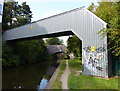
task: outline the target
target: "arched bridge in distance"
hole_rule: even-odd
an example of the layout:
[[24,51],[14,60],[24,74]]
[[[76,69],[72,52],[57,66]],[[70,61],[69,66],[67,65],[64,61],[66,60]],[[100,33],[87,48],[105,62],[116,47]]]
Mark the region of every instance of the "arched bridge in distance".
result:
[[15,28],[9,30],[3,33],[3,40],[5,41],[9,41],[25,39],[36,38],[42,38],[55,37],[69,35],[74,34],[79,38],[82,40],[82,63],[83,71],[82,69],[83,74],[96,76],[105,77],[109,77],[111,74],[111,69],[109,68],[113,68],[110,66],[111,62],[107,51],[108,50],[107,45],[107,37],[101,40],[101,36],[96,33],[102,29],[107,27],[107,23],[85,8],[83,7],[79,8],[78,8],[68,11],[62,13],[49,17],[36,21],[30,24],[25,25]]
[[64,45],[48,45],[47,48],[49,54],[53,54],[62,53],[66,53],[66,46]]

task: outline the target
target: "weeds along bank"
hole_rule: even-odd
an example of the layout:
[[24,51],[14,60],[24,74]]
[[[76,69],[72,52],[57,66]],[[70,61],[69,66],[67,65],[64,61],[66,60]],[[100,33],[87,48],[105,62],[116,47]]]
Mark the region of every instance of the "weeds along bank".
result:
[[66,60],[62,60],[62,64],[61,65],[56,79],[52,86],[52,89],[62,89],[62,84],[60,80],[63,73],[66,67]]

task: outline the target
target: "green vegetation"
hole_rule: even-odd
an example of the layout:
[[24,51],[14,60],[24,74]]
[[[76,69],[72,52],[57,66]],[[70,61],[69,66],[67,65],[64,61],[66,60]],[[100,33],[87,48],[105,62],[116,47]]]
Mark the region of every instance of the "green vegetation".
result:
[[[97,16],[98,16],[102,19],[106,21],[109,25],[109,28],[105,30],[101,30],[102,33],[103,31],[102,35],[103,33],[103,38],[106,34],[110,35],[108,36],[110,40],[109,41],[110,51],[111,49],[112,53],[114,53],[115,56],[119,56],[120,54],[120,32],[119,34],[120,28],[120,1],[115,3],[110,2],[112,3],[108,2],[110,3],[102,3],[104,2],[100,3],[99,2],[99,6],[96,11]],[[102,12],[101,9],[104,9]]]
[[13,43],[7,42],[7,44],[3,44],[3,56],[2,54],[3,58],[2,56],[3,60],[2,61],[3,67],[7,67],[16,66],[23,64],[31,64],[39,62],[43,60],[47,60],[47,58],[51,58],[47,55],[47,49],[45,45],[43,40],[26,40],[22,41],[18,41]]
[[82,70],[82,68],[81,61],[75,61],[74,59],[72,60],[67,61],[69,62],[70,72],[71,70],[71,72],[69,76],[68,85],[69,89],[118,89],[118,78],[104,79],[90,76],[84,75],[83,75],[80,73],[77,72]]
[[32,14],[31,10],[30,9],[29,5],[26,4],[26,2],[23,2],[22,5],[19,5],[18,2],[13,1],[9,0],[8,2],[4,2],[3,13],[2,31],[7,31],[5,30],[20,26],[26,24],[30,23],[31,22]]
[[93,2],[88,8],[88,10],[94,13],[94,10],[95,6]]
[[46,39],[46,45],[62,45],[63,44],[63,40],[58,39],[60,38],[55,37],[54,38],[50,38]]
[[75,58],[80,58],[82,55],[82,42],[77,36],[73,35],[74,36],[69,37],[67,41],[67,52],[68,54],[73,53]]
[[52,89],[61,89],[62,87],[61,79],[61,75],[62,75],[66,67],[66,60],[62,60],[62,63],[60,68],[59,71],[58,75],[55,81],[52,86]]
[[[37,63],[41,61],[44,61],[48,59],[52,59],[52,56],[49,56],[47,53],[47,49],[43,40],[41,39],[37,40],[33,39],[34,40],[21,40],[15,41],[3,42],[2,47],[3,51],[2,49],[2,65],[4,68],[22,65],[29,64],[33,64]],[[26,4],[26,2],[23,2],[20,6],[17,1],[16,3],[15,1],[10,2],[12,0],[8,0],[10,1],[8,2],[4,2],[3,15],[2,30],[3,32],[7,30],[8,29],[14,28],[22,25],[27,24],[31,22],[32,14],[31,10],[30,9],[29,5]]]
[[103,35],[100,37],[106,37],[104,36],[108,35],[109,41],[108,45],[109,45],[110,48],[108,49],[113,52],[111,53],[114,54],[114,55],[119,57],[120,55],[120,32],[119,34],[120,28],[120,1],[116,2],[101,2],[97,3],[100,5],[96,6],[92,3],[89,7],[88,9],[94,13],[108,24],[109,28],[101,30],[99,33],[99,34]]

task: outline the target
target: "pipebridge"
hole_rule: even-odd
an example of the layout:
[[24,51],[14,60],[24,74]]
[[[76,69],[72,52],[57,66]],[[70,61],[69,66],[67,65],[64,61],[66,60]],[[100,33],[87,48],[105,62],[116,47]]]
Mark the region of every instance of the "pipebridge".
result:
[[64,12],[59,14],[42,19],[31,23],[32,24],[28,24],[15,28],[11,29],[3,33],[3,40],[6,41],[22,40],[27,39],[45,38],[62,36],[71,35],[75,34],[78,38],[82,40],[82,72],[83,74],[97,76],[104,77],[108,78],[111,74],[112,76],[111,69],[111,62],[110,57],[108,52],[107,41],[108,41],[107,36],[104,38],[102,40],[100,34],[97,34],[97,32],[103,29],[107,28],[107,23],[85,8],[86,7],[80,7],[82,8],[78,8]]

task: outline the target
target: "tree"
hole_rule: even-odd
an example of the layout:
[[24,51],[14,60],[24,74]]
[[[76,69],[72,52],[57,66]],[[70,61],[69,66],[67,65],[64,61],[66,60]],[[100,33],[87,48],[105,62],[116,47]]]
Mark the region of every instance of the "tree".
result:
[[120,32],[119,34],[120,30],[120,1],[118,2],[100,2],[98,7],[97,8],[95,12],[95,14],[106,22],[108,23],[109,28],[101,30],[99,33],[102,33],[102,37],[106,37],[104,36],[108,35],[109,41],[108,45],[110,48],[109,50],[117,56],[119,56],[120,54]]
[[3,13],[3,18],[2,22],[3,20],[2,24],[3,28],[1,29],[4,31],[8,29],[9,29],[20,26],[26,24],[30,23],[31,22],[32,14],[31,10],[30,9],[29,5],[26,4],[26,2],[23,2],[22,5],[19,5],[18,2],[12,1],[13,2],[8,1],[10,2],[4,2]]
[[[2,47],[3,51],[2,49],[3,56],[2,54],[3,62],[2,60],[3,67],[16,66],[21,64],[25,64],[36,63],[40,61],[41,60],[46,60],[47,53],[47,49],[43,40],[41,39],[39,40],[26,40],[18,41],[4,42]],[[22,5],[19,5],[18,2],[12,1],[14,2],[6,2],[4,3],[3,18],[3,31],[5,31],[5,30],[20,26],[31,22],[32,15],[32,11],[31,13],[29,6],[25,3],[27,2],[22,3]]]
[[81,55],[82,51],[82,42],[77,36],[73,35],[73,36],[68,38],[67,43],[67,47],[68,53],[73,53],[75,57],[81,57],[82,53]]
[[13,53],[14,53],[18,55],[19,55],[19,56],[21,59],[21,63],[25,64],[24,63],[26,64],[27,63],[36,63],[40,61],[41,60],[45,60],[46,59],[45,55],[47,55],[47,49],[45,45],[43,40],[41,39],[39,40],[28,40],[20,41],[16,42],[15,46],[14,47]]
[[93,2],[88,8],[89,11],[94,12],[95,8],[95,6]]
[[113,2],[99,2],[99,5],[96,9],[95,14],[100,18],[109,24],[110,24],[110,20],[114,17],[116,16],[116,14],[115,3]]
[[3,62],[2,60],[3,67],[17,66],[23,64],[29,64],[38,63],[39,61],[46,60],[47,56],[46,58],[47,54],[47,49],[45,45],[43,40],[41,39],[39,40],[26,40],[18,41],[13,44],[13,43],[6,42],[7,44],[4,43],[3,46],[3,53],[2,51],[3,55],[2,54]]
[[108,29],[106,29],[106,33],[110,34],[109,35],[108,37],[110,38],[109,44],[112,45],[111,48],[112,52],[117,56],[120,56],[120,1],[118,2],[114,5],[115,10],[116,8],[116,13],[114,17],[110,20],[110,28]]
[[54,37],[56,38],[50,38],[46,39],[46,45],[63,45],[63,40],[58,39],[60,38]]

